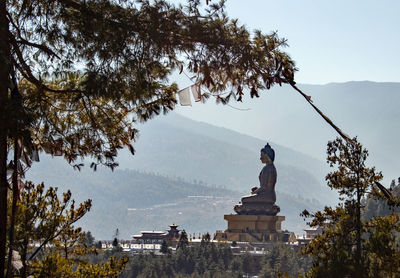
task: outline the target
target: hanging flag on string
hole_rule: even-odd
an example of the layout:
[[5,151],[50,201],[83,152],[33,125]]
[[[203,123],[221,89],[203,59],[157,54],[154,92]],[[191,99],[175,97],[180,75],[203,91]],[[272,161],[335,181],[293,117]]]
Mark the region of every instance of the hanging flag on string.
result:
[[23,152],[21,156],[21,160],[24,162],[27,167],[31,167],[32,162],[30,158],[26,152]]
[[190,91],[190,87],[188,87],[184,89],[179,91],[178,93],[180,104],[183,106],[191,106]]
[[39,156],[39,154],[37,150],[35,148],[32,152],[31,156],[31,160],[37,162],[39,162],[40,161]]
[[62,156],[63,154],[63,140],[61,139],[57,139],[55,142],[55,144],[52,154],[54,156]]
[[202,96],[201,93],[200,84],[198,83],[193,85],[192,84],[191,89],[195,102],[197,102],[201,101]]
[[17,188],[18,190],[17,195],[19,196],[20,194],[23,190],[25,186],[25,184],[18,176],[17,185],[18,185]]
[[60,149],[56,149],[53,153],[54,156],[62,156],[62,151]]

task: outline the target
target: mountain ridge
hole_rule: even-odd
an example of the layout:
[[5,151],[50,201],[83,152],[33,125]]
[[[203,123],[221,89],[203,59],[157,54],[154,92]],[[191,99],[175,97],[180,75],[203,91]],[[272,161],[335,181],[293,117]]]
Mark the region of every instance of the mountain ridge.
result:
[[[127,239],[143,230],[157,230],[162,229],[173,223],[178,224],[188,232],[203,233],[208,232],[213,233],[217,230],[223,230],[227,227],[222,215],[233,213],[233,207],[240,199],[241,193],[218,187],[212,187],[201,182],[195,184],[178,178],[161,176],[154,173],[145,173],[135,170],[123,170],[117,169],[112,172],[108,169],[99,168],[96,172],[85,168],[78,172],[67,166],[65,161],[58,158],[42,157],[42,165],[36,164],[29,174],[29,178],[37,183],[44,182],[46,187],[50,186],[57,187],[59,195],[69,189],[75,202],[82,202],[87,199],[92,199],[93,206],[90,212],[76,224],[86,230],[90,230],[97,239],[110,239],[114,231],[118,228],[122,237]],[[283,228],[300,233],[305,224],[298,214],[304,209],[310,210],[323,206],[318,201],[278,192],[278,203],[287,219]]]
[[[315,111],[300,95],[289,86],[274,87],[267,91],[260,92],[260,99],[244,99],[242,103],[231,104],[240,109],[251,109],[246,111],[242,111],[214,104],[211,99],[204,105],[194,105],[190,108],[180,107],[176,110],[179,114],[189,118],[227,128],[258,138],[266,138],[281,145],[294,149],[323,161],[325,160],[326,146],[328,141],[335,139],[338,135]],[[393,82],[351,81],[344,83],[330,83],[326,85],[320,85],[298,84],[305,94],[310,95],[314,104],[340,128],[351,137],[357,136],[359,141],[370,151],[369,166],[375,165],[377,169],[382,170],[385,177],[385,183],[390,183],[390,180],[399,176],[397,158],[400,154],[397,141],[400,136],[398,125],[400,121],[400,110],[397,105],[400,101],[400,83]]]
[[[267,142],[231,131],[192,121],[172,113],[172,114],[156,119],[141,127],[141,136],[139,140],[134,146],[136,150],[134,158],[127,151],[121,152],[119,159],[121,168],[136,169],[151,171],[155,169],[162,174],[183,177],[190,180],[195,179],[204,181],[209,184],[221,185],[227,188],[249,193],[250,188],[258,185],[258,175],[262,165],[259,159],[260,150]],[[293,194],[292,190],[301,189],[304,194],[309,194],[311,198],[319,199],[323,202],[331,203],[335,195],[323,185],[323,178],[326,173],[325,163],[270,142],[276,153],[276,163],[278,174],[277,191]],[[294,179],[291,176],[303,176],[302,181]],[[217,134],[216,130],[223,133],[223,138]],[[192,132],[193,128],[197,132]]]
[[[258,185],[258,174],[263,166],[259,160],[259,150],[265,145],[264,141],[224,130],[218,135],[218,128],[203,124],[200,131],[199,124],[171,113],[170,117],[156,119],[141,127],[141,135],[138,142],[134,145],[136,152],[135,156],[129,155],[127,149],[118,156],[120,167],[113,172],[108,169],[98,168],[97,172],[85,168],[80,172],[75,171],[61,158],[42,155],[40,163],[36,163],[28,173],[28,177],[37,182],[44,181],[46,185],[59,186],[61,192],[70,189],[79,203],[88,198],[93,199],[93,209],[79,224],[88,229],[98,238],[109,238],[118,227],[122,236],[129,238],[130,234],[146,229],[162,229],[173,222],[179,224],[188,231],[197,232],[212,232],[227,228],[222,216],[233,212],[233,206],[239,202],[242,195],[249,193],[251,188]],[[305,224],[299,215],[302,210],[307,209],[312,211],[322,207],[330,197],[312,173],[283,163],[285,156],[303,160],[312,159],[281,148],[271,143],[277,150],[278,181],[276,186],[277,196],[277,203],[281,208],[281,213],[286,216],[285,228],[300,233]],[[208,195],[225,197],[216,199],[204,198],[188,198],[192,195],[201,196]],[[209,192],[219,192],[217,195]],[[197,132],[189,131],[194,128]]]

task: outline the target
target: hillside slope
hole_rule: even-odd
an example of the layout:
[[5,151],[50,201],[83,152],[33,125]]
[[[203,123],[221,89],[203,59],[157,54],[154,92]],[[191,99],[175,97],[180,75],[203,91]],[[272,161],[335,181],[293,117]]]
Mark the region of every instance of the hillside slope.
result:
[[[262,140],[225,129],[187,119],[172,113],[166,116],[157,118],[147,123],[140,128],[140,138],[134,146],[136,150],[135,156],[131,156],[127,151],[121,153],[119,157],[120,167],[130,169],[138,169],[146,171],[153,171],[165,175],[181,177],[191,181],[196,180],[248,193],[253,186],[259,185],[258,178],[259,173],[263,166],[259,159],[260,150],[268,141]],[[330,203],[335,200],[335,195],[324,184],[323,177],[327,172],[325,163],[303,154],[270,142],[276,153],[275,163],[278,173],[276,191],[296,196],[299,194],[304,197],[318,200],[324,203]]]
[[[233,213],[233,207],[240,199],[241,193],[234,191],[216,187],[212,187],[200,182],[196,184],[179,179],[131,170],[116,170],[112,173],[109,169],[99,168],[97,172],[84,168],[81,172],[75,171],[61,159],[42,156],[41,162],[34,165],[29,174],[29,178],[36,182],[44,181],[47,186],[58,186],[60,194],[70,188],[74,199],[79,202],[88,199],[93,199],[93,206],[90,212],[78,223],[86,230],[90,230],[97,239],[110,239],[118,227],[121,237],[126,239],[142,230],[158,230],[166,229],[168,224],[177,223],[182,228],[191,233],[213,232],[226,229],[226,224],[223,218],[224,214]],[[304,209],[312,210],[322,205],[316,201],[286,194],[278,194],[278,203],[282,209],[281,215],[286,215],[286,220],[282,228],[300,233],[305,224],[298,214]]]
[[[205,105],[193,105],[193,107],[178,107],[177,112],[186,117],[200,121],[227,128],[258,138],[266,138],[324,161],[326,156],[326,145],[329,140],[333,140],[338,135],[313,109],[300,95],[289,86],[284,85],[260,93],[260,98],[254,99],[247,98],[241,103],[232,103],[233,106],[242,110],[234,109],[228,106],[216,105],[211,98]],[[400,176],[397,159],[400,154],[400,150],[398,146],[400,114],[398,106],[400,102],[400,83],[381,83],[365,81],[359,82],[333,83],[324,85],[298,85],[307,94],[311,96],[314,103],[344,131],[353,137],[357,135],[359,140],[370,152],[370,165],[375,165],[378,170],[382,170],[387,184],[393,179]]]

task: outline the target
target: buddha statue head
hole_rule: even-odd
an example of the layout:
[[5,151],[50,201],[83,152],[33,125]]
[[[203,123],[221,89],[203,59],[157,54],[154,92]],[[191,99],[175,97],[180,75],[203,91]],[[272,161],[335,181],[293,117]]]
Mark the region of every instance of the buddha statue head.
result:
[[275,157],[275,153],[274,151],[268,143],[267,144],[264,148],[261,149],[261,155],[260,160],[261,158],[262,163],[268,163],[269,161],[273,162]]

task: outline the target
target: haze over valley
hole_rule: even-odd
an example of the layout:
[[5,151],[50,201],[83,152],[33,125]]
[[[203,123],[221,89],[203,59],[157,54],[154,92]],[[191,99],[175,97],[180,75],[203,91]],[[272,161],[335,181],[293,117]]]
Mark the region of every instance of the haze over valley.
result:
[[[47,186],[58,186],[60,193],[70,188],[75,199],[82,201],[89,198],[93,199],[93,209],[80,223],[85,230],[90,230],[98,239],[110,239],[117,227],[125,239],[142,230],[162,230],[174,222],[190,233],[213,232],[226,229],[226,223],[223,219],[224,214],[234,213],[233,206],[258,183],[258,175],[262,167],[259,158],[259,151],[268,141],[276,151],[275,163],[278,173],[277,190],[277,202],[286,218],[282,228],[301,234],[306,225],[299,215],[302,210],[307,209],[312,211],[337,202],[336,194],[325,185],[324,177],[330,169],[324,160],[326,143],[337,136],[332,129],[309,107],[307,103],[288,88],[282,87],[263,93],[259,99],[244,103],[241,107],[251,104],[252,110],[240,111],[226,106],[214,105],[211,98],[206,105],[197,103],[190,107],[179,107],[178,112],[155,118],[139,126],[140,138],[134,145],[136,152],[135,156],[124,150],[118,156],[119,167],[113,173],[110,169],[99,168],[96,173],[89,169],[89,161],[81,172],[75,171],[60,158],[50,158],[42,154],[40,163],[34,164],[28,176],[36,182],[44,181]],[[389,174],[387,180],[395,178],[399,150],[395,144],[400,131],[393,126],[400,120],[400,113],[396,106],[400,99],[400,83],[351,82],[340,84],[329,84],[324,86],[302,85],[303,89],[311,95],[317,105],[340,127],[351,135],[359,135],[359,140],[369,149],[373,163]]]

